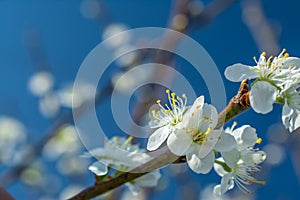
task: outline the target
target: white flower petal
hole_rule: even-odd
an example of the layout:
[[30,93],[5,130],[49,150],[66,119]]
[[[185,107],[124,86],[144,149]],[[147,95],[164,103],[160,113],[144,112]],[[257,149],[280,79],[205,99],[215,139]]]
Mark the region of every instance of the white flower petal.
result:
[[248,147],[253,146],[255,145],[258,138],[257,136],[256,129],[251,127],[252,126],[247,125],[243,125],[242,127],[235,129],[232,133],[232,134],[235,138],[238,145],[237,148],[240,150],[244,149]]
[[230,168],[234,168],[237,162],[239,161],[240,157],[240,152],[236,149],[231,150],[233,151],[226,152],[222,152],[221,154],[225,162]]
[[243,153],[244,153],[243,151],[241,158],[246,165],[253,166],[257,165],[263,162],[266,158],[266,153],[263,151],[258,151],[254,152],[250,151],[246,151],[244,155]]
[[194,102],[191,108],[191,110],[195,110],[201,108],[202,108],[202,107],[204,104],[204,96],[199,96]]
[[293,114],[293,110],[289,107],[287,103],[285,103],[282,110],[282,122],[286,129],[289,129],[290,123],[289,123],[291,115]]
[[198,173],[205,174],[209,173],[211,169],[213,166],[215,158],[214,153],[215,152],[210,152],[205,158],[201,159],[194,153],[188,153],[187,156],[187,161],[189,166],[194,172]]
[[218,114],[216,108],[213,106],[205,103],[203,107],[203,110],[201,118],[199,130],[202,132],[205,132],[208,128],[209,127],[213,129],[214,129],[217,124],[218,120]]
[[290,132],[292,132],[300,127],[300,111],[297,111],[297,112],[294,122],[293,129],[290,130]]
[[181,129],[177,130],[173,133],[171,133],[167,141],[167,145],[171,152],[175,154],[181,156],[181,155],[185,155],[187,151],[193,142],[191,136],[185,132],[185,129]]
[[249,126],[249,125],[245,125],[239,128],[244,129],[241,136],[241,140],[242,140],[244,145],[248,146],[255,145],[258,138],[257,136],[256,129]]
[[200,146],[198,151],[198,155],[201,159],[207,156],[213,149],[218,141],[218,139],[221,133],[221,130],[211,130],[213,131],[206,136],[207,138],[207,140],[202,143],[204,144],[196,144]]
[[225,73],[225,77],[229,80],[233,82],[240,82],[245,79],[253,79],[258,77],[258,74],[253,67],[245,65],[238,63],[239,64],[235,64],[226,68]]
[[226,192],[234,187],[234,181],[232,179],[232,175],[231,173],[227,173],[229,174],[225,174],[222,178],[221,181],[220,194],[222,195]]
[[108,173],[108,169],[106,165],[103,163],[99,161],[96,161],[98,162],[94,162],[91,166],[90,165],[88,169],[98,176],[102,176],[107,174]]
[[157,128],[167,125],[168,123],[162,120],[161,120],[157,122],[157,119],[153,119],[151,120],[150,120],[148,124],[150,128]]
[[295,109],[290,108],[286,102],[283,107],[282,114],[282,121],[286,129],[287,129],[291,132],[292,132],[298,128],[300,127],[300,111]]
[[147,147],[147,148],[149,151],[153,151],[159,148],[165,141],[169,135],[170,132],[169,127],[170,126],[165,126],[160,128],[159,128],[151,135],[150,136],[148,140]]
[[221,192],[221,185],[219,184],[220,185],[216,185],[213,190],[213,193],[217,196],[221,196],[222,195]]
[[192,106],[184,116],[183,119],[182,125],[183,127],[196,128],[198,127],[202,111],[202,108],[204,104],[204,98],[203,96],[199,96],[194,102]]
[[251,106],[255,112],[265,114],[273,110],[273,103],[275,102],[277,94],[278,93],[276,87],[272,86],[270,83],[263,81],[259,81],[255,83],[251,89],[250,96],[250,102]]
[[292,67],[299,68],[300,66],[300,59],[296,57],[290,57],[286,58],[282,67],[282,69],[288,69]]
[[106,152],[104,148],[101,147],[97,148],[91,150],[87,152],[84,152],[83,156],[82,154],[81,157],[88,158],[92,157],[92,156],[96,157],[100,157],[106,155]]
[[216,151],[221,152],[230,151],[234,148],[236,147],[236,143],[235,138],[231,135],[227,133],[223,132],[222,131],[220,139],[216,144],[214,148]]

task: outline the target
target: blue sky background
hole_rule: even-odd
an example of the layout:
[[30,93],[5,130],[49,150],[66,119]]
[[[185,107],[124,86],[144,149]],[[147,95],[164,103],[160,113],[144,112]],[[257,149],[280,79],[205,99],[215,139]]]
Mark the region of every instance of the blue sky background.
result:
[[[46,118],[41,115],[38,109],[38,99],[29,92],[27,87],[29,78],[39,69],[33,67],[25,40],[26,34],[35,31],[40,33],[41,44],[50,66],[47,70],[51,71],[56,79],[55,88],[59,88],[69,82],[73,82],[78,69],[85,57],[95,46],[101,42],[101,34],[104,26],[99,25],[96,21],[84,18],[80,12],[81,0],[68,1],[64,0],[44,1],[32,1],[2,0],[0,4],[0,93],[0,114],[12,116],[24,123],[28,131],[29,144],[34,143],[40,139],[45,131],[53,122],[55,118]],[[251,34],[242,19],[241,3],[236,3],[201,30],[197,30],[188,35],[201,44],[207,51],[213,59],[221,72],[229,65],[238,62],[254,64],[252,57],[260,55],[261,51],[256,45]],[[123,23],[132,28],[153,26],[154,27],[166,27],[172,2],[168,0],[155,0],[149,1],[143,0],[123,1],[112,0],[103,1],[113,21]],[[300,196],[299,173],[292,156],[298,154],[291,147],[289,142],[280,145],[284,148],[284,160],[277,165],[264,165],[263,170],[267,171],[261,176],[267,181],[267,185],[261,187],[257,190],[255,199],[296,199]],[[279,35],[278,42],[281,48],[285,47],[292,56],[300,56],[299,42],[300,28],[298,12],[300,4],[298,0],[291,0],[287,2],[264,0],[262,4],[267,18],[274,27],[274,32]],[[259,135],[263,140],[262,146],[277,141],[272,140],[272,129],[268,126],[281,122],[281,105],[276,105],[272,114],[264,115],[255,114],[251,109],[235,120],[240,124],[249,124],[255,126]],[[208,184],[218,183],[219,178],[213,171],[209,176],[197,175],[190,171],[186,173],[190,178],[179,181],[173,177],[169,178],[170,182],[167,188],[163,191],[156,191],[151,195],[151,199],[178,199],[177,191],[182,188],[182,183],[199,185],[197,194]],[[25,186],[18,181],[7,188],[10,193],[18,199],[36,199],[43,196],[42,192],[34,193],[35,188]],[[231,83],[222,76],[227,90],[227,96],[231,97],[239,87],[238,83]],[[92,184],[92,174],[87,173],[80,184],[86,186]],[[62,185],[67,184],[73,181],[79,182],[78,179],[63,179]],[[283,132],[280,134],[288,134],[289,140],[297,139],[297,136]],[[54,173],[56,169],[50,163],[47,169]],[[110,104],[107,100],[102,106],[105,111]],[[168,175],[168,167],[164,172]],[[0,170],[7,169],[5,165]],[[204,1],[206,5],[211,1]],[[201,90],[197,89],[199,96]]]

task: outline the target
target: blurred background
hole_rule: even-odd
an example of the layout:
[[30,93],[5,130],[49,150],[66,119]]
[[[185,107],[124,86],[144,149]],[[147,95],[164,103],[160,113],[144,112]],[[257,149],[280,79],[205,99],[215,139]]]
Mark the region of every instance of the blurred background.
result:
[[[269,54],[278,54],[284,47],[293,56],[300,56],[299,43],[300,28],[298,10],[300,3],[296,0],[285,1],[257,0],[178,0],[126,1],[108,0],[40,1],[1,0],[0,5],[0,138],[0,184],[17,199],[37,199],[41,200],[66,199],[94,183],[94,177],[87,167],[94,161],[79,156],[86,151],[77,136],[72,117],[71,109],[80,109],[89,96],[91,87],[82,83],[82,91],[77,94],[72,93],[72,86],[78,69],[89,52],[102,41],[112,35],[128,29],[143,27],[167,27],[186,34],[202,45],[214,60],[221,74],[227,90],[227,102],[236,92],[240,84],[227,81],[223,74],[226,66],[239,62],[254,65],[253,56],[259,57],[261,52],[265,51]],[[300,196],[300,133],[287,133],[281,123],[281,105],[275,105],[273,112],[263,116],[248,110],[236,119],[238,125],[249,124],[255,127],[263,141],[260,146],[268,155],[259,178],[266,180],[267,184],[263,186],[250,186],[253,194],[245,195],[236,188],[228,193],[225,198],[232,199],[276,199],[293,200]],[[201,76],[195,76],[192,69],[186,61],[169,53],[152,50],[134,52],[119,58],[105,72],[104,78],[100,80],[98,87],[100,93],[97,108],[99,121],[113,134],[121,134],[113,119],[110,109],[110,91],[119,76],[136,65],[153,61],[173,66],[190,80],[198,96],[203,94],[209,100],[207,89]],[[215,184],[219,184],[220,179],[213,170],[207,175],[197,175],[187,168],[186,163],[162,168],[163,175],[156,188],[144,189],[139,196],[134,197],[123,187],[97,199],[213,199],[211,193]],[[161,87],[152,85],[139,88],[134,94],[129,108],[136,123],[145,123],[143,115],[148,114],[147,108],[161,95]],[[127,90],[131,82],[139,78],[146,78],[148,71],[127,81],[120,90]],[[72,106],[72,95],[78,95],[82,101]],[[127,48],[117,41],[112,46],[117,53],[120,48]],[[161,75],[168,78],[172,81],[172,77]],[[146,141],[140,140],[142,146]],[[231,126],[232,121],[226,125]]]

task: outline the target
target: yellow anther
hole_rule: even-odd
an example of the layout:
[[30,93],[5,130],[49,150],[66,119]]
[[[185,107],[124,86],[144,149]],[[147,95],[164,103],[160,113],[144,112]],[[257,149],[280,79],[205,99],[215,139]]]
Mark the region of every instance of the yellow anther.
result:
[[250,182],[248,183],[255,183],[265,185],[266,183],[266,181],[261,181],[256,179],[252,179],[248,181]]
[[176,97],[175,96],[175,93],[171,93],[172,98]]
[[236,126],[237,124],[237,122],[235,120],[233,123],[233,126]]
[[271,62],[271,59],[274,57],[272,55],[268,58],[267,63],[269,66]]
[[208,116],[204,116],[205,121],[206,120],[209,120],[209,117]]
[[165,110],[166,115],[167,114],[171,112],[171,110]]
[[117,137],[113,137],[113,140],[118,141],[120,141],[120,137],[116,136]]
[[157,123],[159,121],[157,120],[153,120],[154,123]]
[[186,94],[182,94],[182,97],[185,98],[186,98]]
[[129,138],[125,141],[131,142],[133,140],[133,136],[132,136],[128,137]]
[[157,104],[160,104],[161,100],[157,100],[157,102],[156,100]]
[[257,144],[260,144],[262,142],[262,138],[258,138],[256,141]]
[[289,56],[288,52],[287,54],[286,52],[284,55],[284,58],[288,58]]
[[154,115],[156,111],[154,110],[153,110],[150,112]]
[[212,132],[212,128],[211,130],[210,126],[204,134],[207,135]]
[[261,52],[263,53],[260,55],[265,56],[267,55],[266,52]]

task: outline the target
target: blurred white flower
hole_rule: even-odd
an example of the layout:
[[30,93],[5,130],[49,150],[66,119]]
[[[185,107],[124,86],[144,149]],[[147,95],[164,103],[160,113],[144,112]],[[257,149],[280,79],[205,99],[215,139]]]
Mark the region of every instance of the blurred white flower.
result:
[[191,169],[197,173],[205,174],[209,172],[213,166],[215,158],[214,154],[213,149],[220,138],[221,130],[214,130],[217,124],[218,120],[217,110],[211,105],[204,103],[204,98],[205,97],[201,96],[196,99],[193,105],[188,112],[183,118],[182,123],[178,129],[171,133],[167,141],[167,144],[172,153],[179,156],[186,155],[188,165]]
[[86,82],[82,82],[78,84],[78,88],[77,86],[75,91],[73,88],[73,84],[68,84],[64,87],[58,91],[59,101],[61,105],[70,108],[75,108],[80,106],[86,101],[90,100],[93,96],[94,87],[88,83]]
[[28,185],[33,186],[37,186],[41,185],[43,178],[43,173],[44,167],[42,163],[38,161],[36,161],[23,171],[20,176],[21,181]]
[[[148,154],[142,152],[142,150],[136,145],[132,145],[131,142],[133,138],[131,136],[127,139],[118,137],[114,137],[111,141],[106,140],[103,148],[98,148],[90,151],[90,155],[91,154],[97,157],[99,161],[93,163],[88,169],[97,175],[100,176],[106,175],[108,172],[108,167],[111,167],[117,170],[123,171],[127,171],[144,163],[152,159]],[[131,192],[136,196],[139,192],[139,187],[152,187],[156,186],[159,179],[161,175],[160,174],[158,169],[154,171],[149,173],[130,182],[126,183]],[[89,157],[89,153],[85,153],[83,156],[85,157]]]
[[60,106],[59,99],[56,93],[54,92],[50,92],[46,94],[39,99],[39,110],[43,116],[48,117],[52,117],[59,113]]
[[82,146],[78,138],[76,130],[74,126],[72,125],[64,125],[58,132],[55,137],[51,138],[44,147],[43,152],[44,156],[45,156],[50,159],[56,159],[63,154],[68,153],[72,153],[77,152],[81,150]]
[[[92,172],[99,176],[104,175],[108,172],[107,166],[120,170],[124,170],[128,171],[129,169],[137,166],[151,159],[151,157],[144,153],[140,153],[140,148],[136,145],[132,145],[131,142],[133,138],[131,136],[127,139],[119,137],[114,137],[110,140],[105,140],[104,147],[100,147],[87,152],[82,155],[84,157],[91,157],[92,154],[95,157],[100,160],[92,164],[89,168]],[[136,159],[141,157],[141,160]]]
[[23,124],[17,120],[13,118],[6,116],[0,116],[0,164],[1,162],[5,163],[9,163],[12,159],[16,152],[15,151],[25,142],[26,138],[26,130]]
[[126,72],[120,72],[115,74],[112,79],[112,84],[114,85],[114,89],[119,92],[127,92],[135,88],[140,86],[141,83],[143,83],[148,80],[152,80],[150,79],[153,78],[154,74],[154,71],[152,67],[146,67],[142,68],[134,68]]
[[54,78],[52,74],[50,72],[46,71],[41,71],[36,73],[30,78],[28,86],[31,93],[39,97],[44,95],[51,90],[54,84]]
[[148,139],[147,148],[150,152],[157,149],[165,142],[168,137],[176,128],[182,121],[183,119],[183,115],[186,110],[186,105],[187,99],[185,94],[183,94],[181,98],[174,93],[170,93],[170,90],[166,90],[166,92],[168,96],[169,103],[170,105],[165,104],[165,106],[161,105],[161,101],[157,99],[157,103],[161,109],[157,111],[155,110],[151,110],[152,117],[151,121],[149,123],[150,128],[159,128],[153,133],[152,133]]
[[130,41],[131,37],[129,33],[126,33],[118,34],[124,31],[128,30],[128,28],[126,25],[117,23],[113,23],[113,24],[108,25],[104,31],[103,32],[102,39],[105,40],[109,38],[110,37],[114,36],[113,40],[108,40],[111,42],[106,44],[113,48],[118,48],[123,45],[128,44]]
[[57,162],[56,166],[60,173],[67,175],[82,174],[86,173],[86,169],[87,169],[89,165],[89,161],[88,160],[81,157],[78,157],[78,154],[73,154],[75,155],[69,154],[64,154]]

